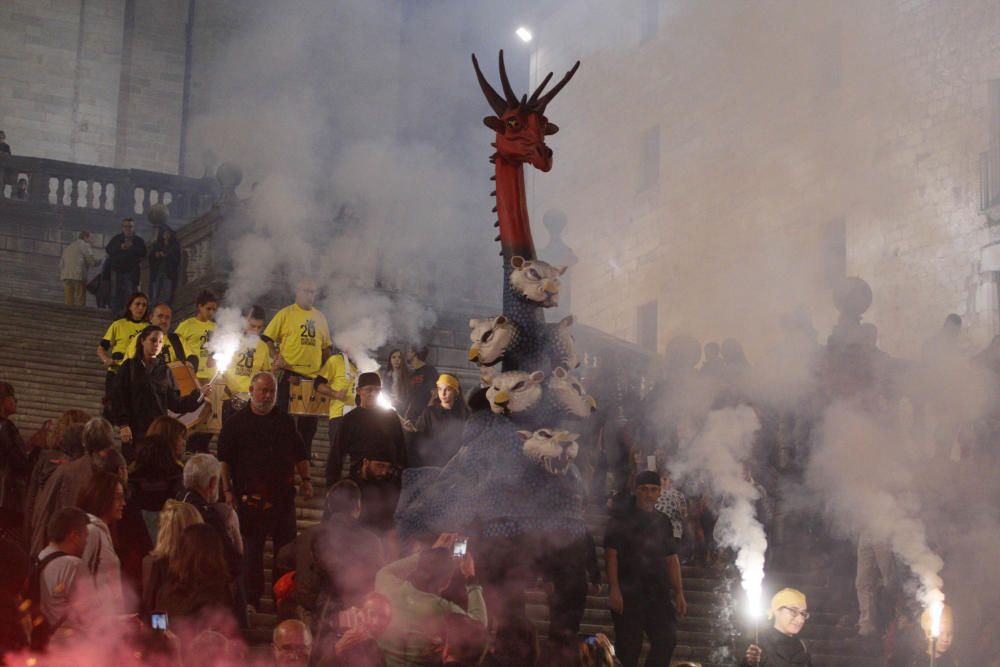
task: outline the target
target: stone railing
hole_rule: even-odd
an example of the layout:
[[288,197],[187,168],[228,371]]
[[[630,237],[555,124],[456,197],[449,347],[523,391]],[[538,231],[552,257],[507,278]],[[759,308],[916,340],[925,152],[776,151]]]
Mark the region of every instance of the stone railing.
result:
[[191,219],[209,209],[216,196],[217,186],[214,179],[198,179],[141,170],[120,169],[31,157],[0,155],[0,211],[9,206],[17,206],[19,210],[29,207],[40,213],[53,213],[62,216],[72,211],[88,222],[107,217],[117,225],[121,218],[145,216],[157,203],[166,206],[173,220]]

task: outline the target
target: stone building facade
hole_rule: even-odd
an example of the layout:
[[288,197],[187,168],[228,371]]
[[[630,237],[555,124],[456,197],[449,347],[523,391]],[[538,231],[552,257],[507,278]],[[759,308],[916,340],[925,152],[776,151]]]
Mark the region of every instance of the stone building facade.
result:
[[673,333],[686,330],[704,340],[736,336],[753,356],[775,339],[780,314],[800,305],[810,311],[823,340],[834,319],[829,287],[842,275],[860,275],[872,285],[875,301],[864,318],[879,326],[881,347],[895,354],[913,355],[950,312],[960,313],[969,325],[970,345],[982,345],[998,331],[995,232],[987,214],[996,197],[1000,132],[1000,5],[989,0],[929,0],[706,3],[689,0],[643,0],[616,14],[569,5],[550,14],[539,28],[533,75],[563,71],[581,57],[582,69],[547,112],[563,130],[550,140],[557,161],[552,173],[538,177],[534,210],[561,209],[569,220],[563,237],[579,258],[572,274],[575,310],[582,321],[660,351]]

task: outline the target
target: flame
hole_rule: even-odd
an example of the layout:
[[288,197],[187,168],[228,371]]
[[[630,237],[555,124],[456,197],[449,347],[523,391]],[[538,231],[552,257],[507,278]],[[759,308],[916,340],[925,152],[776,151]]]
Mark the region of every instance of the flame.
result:
[[376,399],[376,404],[383,409],[396,410],[391,400],[385,393],[380,391]]
[[762,604],[762,583],[763,573],[761,572],[759,577],[753,576],[749,573],[745,574],[742,579],[741,584],[747,596],[748,605],[747,609],[749,617],[755,620],[761,617],[763,613]]
[[932,638],[937,639],[941,633],[941,624],[944,605],[943,601],[939,600],[936,600],[930,603],[929,610],[931,624],[930,633]]
[[212,357],[215,363],[217,374],[221,375],[226,372],[241,345],[242,337],[240,334],[231,332],[221,332],[212,337],[212,346],[213,350]]

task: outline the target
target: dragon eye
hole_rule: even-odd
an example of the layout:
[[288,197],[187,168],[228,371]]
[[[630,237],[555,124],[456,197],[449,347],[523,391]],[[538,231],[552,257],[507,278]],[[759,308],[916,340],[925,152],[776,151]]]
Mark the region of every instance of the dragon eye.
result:
[[514,385],[511,390],[514,391],[518,391],[524,388],[524,381],[520,381]]
[[540,280],[540,276],[538,272],[534,269],[528,268],[526,273],[529,278],[533,280]]
[[520,129],[521,123],[519,119],[515,117],[507,119],[507,126],[510,128],[515,130]]
[[544,430],[540,430],[538,433],[539,436],[546,439],[550,439],[554,436],[553,435],[550,431]]
[[481,342],[488,342],[492,337],[494,332],[491,330],[489,330],[485,332],[481,338]]

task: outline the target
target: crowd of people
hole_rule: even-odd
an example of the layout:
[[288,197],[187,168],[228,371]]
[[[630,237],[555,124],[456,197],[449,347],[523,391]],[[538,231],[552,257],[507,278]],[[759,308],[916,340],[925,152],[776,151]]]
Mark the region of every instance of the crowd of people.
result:
[[[145,246],[130,219],[108,244],[110,297],[120,315],[97,344],[96,355],[106,370],[103,415],[70,409],[25,442],[10,419],[17,411],[15,387],[0,382],[0,512],[5,568],[0,609],[2,650],[54,653],[100,640],[110,617],[133,647],[183,664],[245,658],[238,639],[265,606],[267,569],[271,569],[276,626],[272,646],[275,663],[358,666],[451,665],[637,665],[645,649],[647,667],[668,666],[676,644],[677,623],[687,610],[681,566],[722,567],[732,559],[713,540],[716,506],[704,487],[688,483],[679,489],[669,475],[670,462],[703,410],[752,403],[762,421],[756,458],[745,466],[744,479],[758,490],[757,515],[778,547],[784,530],[780,479],[803,474],[820,393],[880,399],[892,393],[902,366],[878,350],[871,326],[843,320],[823,349],[801,317],[782,322],[795,349],[810,348],[816,389],[792,405],[759,401],[749,360],[734,339],[704,345],[681,335],[668,344],[662,374],[648,392],[640,392],[625,366],[607,362],[582,369],[601,405],[582,435],[580,462],[593,508],[609,513],[604,539],[605,569],[599,570],[593,541],[572,552],[588,559],[586,579],[572,601],[557,601],[547,580],[553,625],[543,643],[523,610],[487,613],[498,605],[477,576],[477,561],[496,560],[488,541],[450,533],[404,543],[394,524],[403,469],[445,465],[458,452],[469,415],[488,408],[479,386],[467,394],[454,374],[437,371],[420,345],[390,350],[382,372],[361,372],[346,352],[334,350],[329,325],[316,304],[318,286],[308,278],[297,283],[294,302],[270,317],[259,305],[245,310],[241,346],[226,369],[216,369],[210,346],[220,299],[208,290],[198,295],[195,315],[173,326],[169,249],[177,240],[165,229],[152,246],[168,268],[151,276],[153,299],[136,290]],[[891,587],[868,585],[885,565],[884,546],[860,540],[857,548],[860,637],[895,636],[886,665],[904,667],[925,658],[916,614],[904,610],[894,620],[877,613]],[[802,592],[786,588],[771,601],[773,627],[738,652],[743,665],[811,664],[798,635],[810,615]],[[296,497],[313,498],[313,443],[321,417],[328,420],[329,448],[320,523],[298,533]],[[616,639],[578,635],[585,600],[605,579]],[[95,264],[83,234],[62,259],[68,299],[76,300],[88,265]],[[303,385],[325,398],[324,413],[289,411]],[[215,396],[221,404],[221,428],[217,434],[199,418]],[[961,320],[950,316],[935,343],[950,346]],[[950,636],[938,643],[938,665],[949,665]],[[989,350],[978,358],[988,368],[996,358]]]

